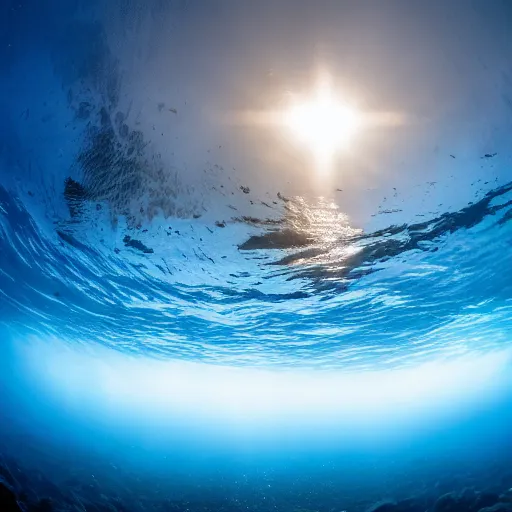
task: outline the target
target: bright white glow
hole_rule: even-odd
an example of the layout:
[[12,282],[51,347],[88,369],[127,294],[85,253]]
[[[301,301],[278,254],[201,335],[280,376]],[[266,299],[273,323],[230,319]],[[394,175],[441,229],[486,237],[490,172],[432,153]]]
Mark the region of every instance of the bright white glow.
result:
[[467,406],[490,398],[503,383],[503,373],[509,363],[509,354],[504,352],[469,356],[449,361],[436,361],[407,369],[373,371],[364,373],[281,371],[228,368],[191,363],[158,361],[141,357],[132,357],[104,349],[90,355],[75,349],[67,349],[60,344],[43,344],[31,343],[22,356],[28,364],[27,375],[39,376],[54,397],[67,403],[66,407],[77,407],[81,413],[89,407],[104,415],[129,416],[146,421],[197,421],[201,424],[236,425],[243,430],[260,429],[266,426],[285,428],[296,425],[337,424],[351,428],[356,425],[393,424],[402,421],[420,421],[426,417],[430,420],[438,414],[456,414]]
[[362,122],[361,116],[355,108],[343,103],[336,98],[328,86],[319,87],[314,99],[293,105],[284,115],[285,124],[297,138],[299,142],[307,145],[313,152],[316,158],[320,160],[329,160],[340,150],[347,148],[354,136],[361,127]]

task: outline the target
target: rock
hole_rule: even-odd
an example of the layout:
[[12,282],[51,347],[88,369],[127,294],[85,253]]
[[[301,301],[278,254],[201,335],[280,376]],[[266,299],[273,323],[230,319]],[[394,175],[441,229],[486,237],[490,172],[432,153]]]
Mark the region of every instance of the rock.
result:
[[458,498],[461,499],[474,503],[477,499],[478,495],[474,488],[468,487],[466,487],[459,493]]
[[493,493],[487,492],[482,493],[478,494],[473,504],[473,510],[476,512],[480,511],[482,509],[492,507],[501,501],[498,495]]
[[29,508],[29,512],[53,512],[54,510],[52,503],[52,501],[48,498],[43,498],[35,505]]
[[375,504],[368,509],[367,512],[396,512],[396,503],[391,501],[382,501]]
[[18,504],[16,496],[8,487],[1,483],[0,484],[0,510],[3,512],[22,512],[22,510]]
[[396,502],[394,501],[382,501],[375,504],[369,508],[367,512],[424,512],[425,508],[418,500],[412,498]]
[[414,498],[405,499],[397,502],[396,507],[396,512],[424,512],[427,507],[424,502],[424,500]]
[[447,493],[438,498],[434,506],[434,512],[471,512],[472,508],[472,500],[465,497],[462,497],[454,493]]
[[16,480],[12,474],[7,467],[0,466],[0,485],[1,483],[2,478],[8,485],[12,486],[16,486],[17,484]]
[[491,507],[482,508],[479,512],[512,512],[512,503],[498,503]]
[[512,503],[512,488],[510,488],[502,494],[501,493],[499,501],[501,502],[508,503]]

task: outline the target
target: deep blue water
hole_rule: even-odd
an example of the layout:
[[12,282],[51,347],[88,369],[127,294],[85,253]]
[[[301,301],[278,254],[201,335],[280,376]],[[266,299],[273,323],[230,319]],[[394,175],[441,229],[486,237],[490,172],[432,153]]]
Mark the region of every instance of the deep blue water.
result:
[[[512,342],[512,181],[508,70],[496,51],[508,49],[504,24],[510,14],[507,5],[454,2],[444,14],[462,16],[458,29],[441,27],[427,50],[421,35],[442,25],[436,13],[398,1],[389,3],[393,15],[373,27],[384,59],[418,45],[432,90],[401,91],[403,107],[418,119],[382,143],[371,140],[316,190],[290,147],[281,154],[264,136],[220,121],[218,113],[273,101],[275,89],[290,87],[311,63],[292,27],[303,27],[309,11],[317,13],[307,38],[324,37],[345,18],[367,26],[377,6],[325,2],[324,10],[281,2],[256,9],[231,2],[43,1],[2,3],[0,14],[0,481],[16,492],[23,508],[50,497],[52,510],[231,510],[360,511],[382,500],[414,499],[395,512],[436,510],[436,498],[446,493],[505,492],[512,487],[512,381],[510,377]],[[389,76],[380,66],[382,98],[393,104],[401,75],[413,79],[417,59],[402,58]],[[371,72],[332,50],[350,74],[375,85]],[[373,45],[354,46],[353,51],[372,62]],[[474,18],[482,31],[480,50],[472,46]],[[461,50],[468,58],[457,67],[439,56],[455,59]],[[467,104],[449,98],[451,83]],[[359,41],[348,25],[339,32]],[[474,92],[493,90],[486,100]],[[435,91],[446,91],[446,102],[440,101]],[[416,41],[406,23],[419,29]]]

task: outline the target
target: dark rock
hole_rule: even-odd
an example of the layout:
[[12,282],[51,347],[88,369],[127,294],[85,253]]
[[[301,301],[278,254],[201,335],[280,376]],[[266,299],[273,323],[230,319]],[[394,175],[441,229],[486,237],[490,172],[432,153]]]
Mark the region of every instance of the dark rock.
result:
[[22,512],[22,510],[18,504],[15,494],[6,486],[0,482],[0,510],[3,512]]
[[396,503],[391,501],[383,501],[375,504],[368,509],[367,512],[396,512]]
[[466,500],[470,502],[474,505],[479,495],[477,493],[474,488],[470,487],[466,487],[460,492],[458,496],[460,500],[461,499]]
[[35,505],[29,508],[29,512],[53,512],[54,508],[51,499],[47,498],[43,498]]
[[497,494],[486,492],[482,493],[478,494],[474,502],[472,507],[475,512],[485,508],[492,507],[501,501]]
[[499,501],[503,503],[512,503],[512,487],[505,492],[503,493],[499,496]]
[[17,484],[16,480],[10,470],[6,467],[0,466],[0,484],[2,479],[8,484],[11,486],[16,486]]
[[241,186],[240,187],[241,191],[245,194],[249,194],[250,193],[250,189],[249,187]]
[[418,499],[410,498],[412,499],[407,499],[396,502],[394,501],[382,501],[375,504],[366,512],[424,512],[425,506]]
[[498,503],[491,507],[482,508],[479,512],[512,512],[512,503]]
[[226,225],[225,221],[219,222],[221,221],[216,221],[215,224],[217,227],[224,228],[226,227]]
[[447,493],[438,498],[434,506],[434,512],[470,512],[472,509],[472,499],[452,493]]
[[396,507],[396,512],[424,512],[427,507],[423,500],[418,499],[414,498],[405,499],[397,502]]

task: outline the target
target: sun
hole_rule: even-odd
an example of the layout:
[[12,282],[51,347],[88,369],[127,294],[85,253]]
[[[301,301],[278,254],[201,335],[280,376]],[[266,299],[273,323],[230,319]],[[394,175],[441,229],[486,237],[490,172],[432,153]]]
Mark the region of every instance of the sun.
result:
[[292,104],[283,114],[283,121],[288,130],[293,134],[297,142],[306,146],[312,151],[316,158],[323,161],[332,159],[337,153],[348,148],[354,137],[360,129],[362,124],[362,117],[357,109],[342,101],[336,96],[328,85],[319,87],[312,98]]

